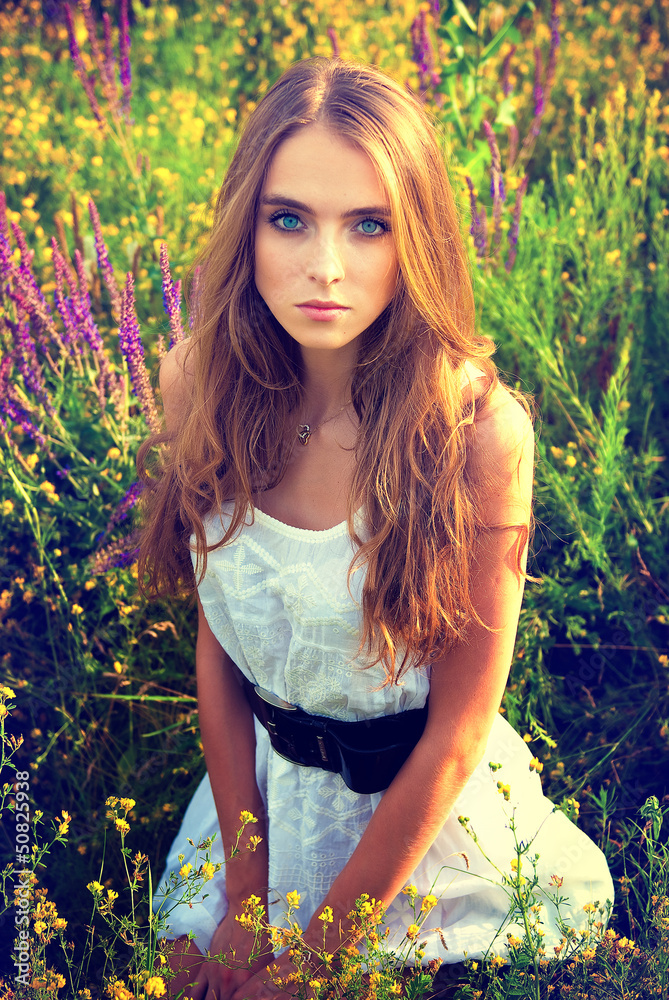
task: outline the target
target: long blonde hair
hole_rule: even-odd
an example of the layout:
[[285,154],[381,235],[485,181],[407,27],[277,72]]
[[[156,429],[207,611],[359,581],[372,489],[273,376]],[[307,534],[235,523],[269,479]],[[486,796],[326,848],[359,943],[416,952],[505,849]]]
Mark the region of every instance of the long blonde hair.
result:
[[[320,122],[370,156],[388,198],[399,267],[398,287],[391,303],[362,336],[350,394],[360,423],[348,516],[349,530],[359,547],[350,568],[364,564],[361,644],[373,662],[382,663],[389,681],[396,681],[408,666],[419,666],[463,637],[468,623],[477,617],[470,592],[470,565],[476,537],[483,527],[477,491],[466,466],[467,436],[473,421],[474,401],[464,404],[460,384],[463,362],[471,359],[489,378],[475,405],[480,411],[497,382],[491,339],[476,334],[469,265],[452,191],[433,127],[417,100],[378,69],[319,57],[296,64],[279,79],[249,118],[218,195],[211,238],[193,262],[186,287],[193,325],[187,365],[193,376],[189,409],[175,435],[152,436],[141,448],[138,463],[145,484],[145,524],[140,551],[140,579],[151,594],[175,593],[196,586],[187,541],[195,533],[199,580],[206,570],[208,552],[230,541],[241,529],[256,492],[280,481],[288,455],[284,432],[289,414],[299,410],[303,391],[299,350],[259,297],[254,280],[254,233],[258,202],[272,157],[281,142],[300,128]],[[207,546],[203,517],[232,499],[235,507],[226,533],[217,546]],[[161,466],[147,469],[148,450],[169,438],[171,445]],[[366,515],[366,537],[356,535],[353,513],[362,505]],[[198,268],[195,293],[189,283]]]

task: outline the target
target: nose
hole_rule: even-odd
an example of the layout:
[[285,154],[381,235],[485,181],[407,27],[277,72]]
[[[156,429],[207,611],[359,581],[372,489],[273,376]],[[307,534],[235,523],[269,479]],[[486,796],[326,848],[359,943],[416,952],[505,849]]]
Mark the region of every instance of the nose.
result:
[[314,241],[308,264],[308,277],[322,285],[327,286],[344,278],[345,274],[344,260],[341,250],[335,239],[327,236],[321,236]]

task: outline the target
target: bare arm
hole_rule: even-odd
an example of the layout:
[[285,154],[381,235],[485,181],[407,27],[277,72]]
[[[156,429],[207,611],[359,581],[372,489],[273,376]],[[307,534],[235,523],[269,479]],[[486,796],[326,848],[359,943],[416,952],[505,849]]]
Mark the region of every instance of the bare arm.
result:
[[[237,668],[215,637],[207,621],[202,605],[198,598],[198,633],[196,649],[196,668],[199,720],[205,757],[226,858],[235,845],[242,811],[247,810],[257,817],[258,823],[247,827],[242,841],[240,854],[225,866],[226,892],[230,908],[214,935],[210,949],[212,955],[234,949],[239,963],[247,962],[253,939],[234,919],[241,911],[241,902],[253,893],[266,902],[268,875],[268,858],[263,804],[255,777],[255,756],[256,746],[253,715],[243,692]],[[160,371],[160,383],[167,430],[177,432],[190,403],[192,373],[189,369],[185,342],[175,346],[163,360]],[[192,992],[196,1000],[212,990],[223,1000],[252,974],[247,968],[234,972],[214,962],[205,962],[197,972],[198,988]],[[255,851],[246,850],[245,845],[252,833],[263,839]]]

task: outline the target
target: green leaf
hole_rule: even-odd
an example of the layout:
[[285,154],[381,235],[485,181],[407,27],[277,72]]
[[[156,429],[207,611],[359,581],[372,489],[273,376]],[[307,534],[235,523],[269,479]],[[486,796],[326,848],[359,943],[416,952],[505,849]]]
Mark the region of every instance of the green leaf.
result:
[[463,1],[464,0],[452,0],[452,5],[465,24],[469,27],[474,34],[478,34],[478,26],[473,20]]
[[509,127],[515,123],[515,109],[513,105],[513,101],[511,97],[506,97],[498,106],[494,126],[500,125],[505,127]]
[[496,53],[512,28],[517,20],[522,17],[526,16],[535,10],[535,5],[531,0],[527,0],[515,16],[511,18],[506,22],[489,43],[485,46],[480,55],[480,63],[482,63]]

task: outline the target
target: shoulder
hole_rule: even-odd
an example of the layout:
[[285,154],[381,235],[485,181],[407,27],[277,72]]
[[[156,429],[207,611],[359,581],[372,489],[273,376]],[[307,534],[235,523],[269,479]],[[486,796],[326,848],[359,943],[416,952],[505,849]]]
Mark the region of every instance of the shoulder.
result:
[[511,508],[515,509],[514,518],[518,518],[521,507],[529,517],[534,469],[534,431],[532,419],[528,410],[506,387],[498,383],[474,418],[468,442],[467,467],[470,479],[476,484],[483,503],[484,515],[488,523],[503,523],[511,514]]
[[190,402],[194,377],[193,360],[191,354],[192,343],[188,339],[174,345],[162,360],[160,367],[159,380],[166,426],[168,431],[173,431],[178,429]]

